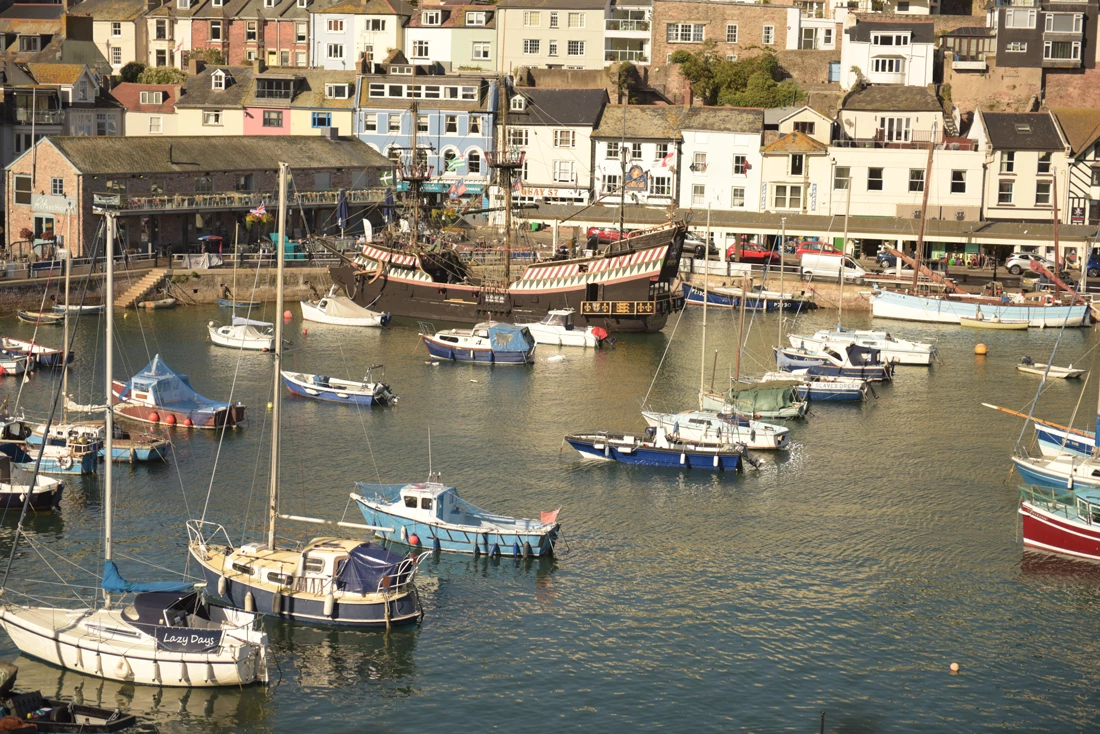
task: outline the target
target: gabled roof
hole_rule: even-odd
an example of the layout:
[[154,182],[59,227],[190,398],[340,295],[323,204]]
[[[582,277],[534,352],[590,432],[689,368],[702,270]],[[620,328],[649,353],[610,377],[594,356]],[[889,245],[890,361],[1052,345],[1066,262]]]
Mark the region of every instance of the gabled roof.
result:
[[593,133],[594,138],[616,139],[623,138],[634,140],[643,139],[660,140],[682,140],[682,125],[685,115],[685,108],[678,106],[625,106],[625,123],[624,121],[624,105],[608,105],[598,127]]
[[38,144],[52,144],[82,174],[125,175],[143,173],[195,173],[209,171],[276,171],[283,160],[295,169],[392,167],[392,162],[358,139],[344,137],[334,140],[318,136],[252,136],[50,137]]
[[[243,107],[243,100],[252,94],[253,84],[253,67],[208,66],[198,73],[188,77],[185,83],[181,100],[177,103],[177,107],[203,107],[236,108]],[[231,82],[227,83],[224,90],[213,89],[211,76],[218,71],[227,74]]]
[[84,0],[78,4],[70,7],[70,15],[90,17],[95,20],[110,21],[132,21],[142,16],[147,8],[146,0]]
[[844,111],[914,112],[927,111],[943,111],[935,94],[923,87],[895,85],[874,85],[853,92],[846,97],[841,106]]
[[[784,113],[779,115],[778,119],[774,120],[774,124],[779,125],[791,118],[803,112],[808,112],[817,116],[825,122],[831,125],[835,121],[821,112],[807,105],[799,107],[794,107],[782,108],[778,111]],[[767,123],[773,120],[766,114],[770,111],[765,109],[765,119]]]
[[911,43],[933,43],[935,39],[935,32],[934,25],[931,21],[915,22],[892,22],[857,20],[856,24],[846,30],[850,41],[870,43],[873,33],[895,33],[908,31],[912,33]]
[[606,89],[560,89],[528,88],[519,88],[514,92],[527,100],[525,111],[520,112],[509,109],[508,120],[510,125],[544,125],[591,127],[599,124],[601,113],[608,101]]
[[[181,85],[146,84],[129,83],[122,82],[115,86],[108,94],[129,112],[146,113],[162,113],[169,114],[173,113],[175,102],[180,98]],[[164,101],[160,104],[141,104],[141,92],[163,92]]]
[[41,63],[23,63],[23,67],[36,83],[46,85],[74,85],[88,68],[81,64]]
[[1064,149],[1065,144],[1059,133],[1054,119],[1050,112],[1026,113],[997,113],[980,111],[990,145],[995,149],[1055,151]]
[[336,0],[336,2],[328,5],[318,5],[310,9],[310,13],[323,14],[392,15],[411,16],[418,10],[402,0]]
[[774,141],[760,150],[765,153],[796,153],[810,154],[827,152],[828,146],[801,132],[796,131],[791,133],[784,134]]
[[1057,108],[1052,110],[1075,156],[1091,148],[1100,138],[1100,109],[1088,108],[1084,109]]

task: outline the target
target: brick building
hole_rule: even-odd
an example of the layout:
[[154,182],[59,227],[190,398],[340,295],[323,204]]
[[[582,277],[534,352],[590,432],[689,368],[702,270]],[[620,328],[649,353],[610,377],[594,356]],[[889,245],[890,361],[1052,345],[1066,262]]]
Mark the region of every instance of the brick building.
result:
[[788,47],[788,28],[798,28],[800,11],[797,7],[778,5],[753,5],[707,2],[696,0],[669,0],[653,4],[652,64],[667,64],[672,53],[679,50],[698,52],[705,41],[716,41],[718,54],[725,56],[740,56],[757,54],[768,48],[777,51]]
[[[278,162],[290,164],[293,183],[288,230],[295,236],[320,230],[333,216],[341,189],[345,191],[352,209],[362,209],[382,200],[381,175],[393,176],[393,164],[368,146],[354,139],[319,136],[293,136],[273,138],[164,136],[135,138],[57,137],[38,141],[35,154],[25,153],[4,170],[9,192],[5,199],[7,247],[22,240],[21,231],[54,232],[63,244],[68,239],[75,254],[82,257],[91,247],[100,219],[92,210],[94,194],[118,194],[122,200],[119,221],[122,247],[144,250],[180,248],[204,234],[231,235],[250,209],[264,202],[272,210],[277,202]],[[251,240],[261,235],[253,230]]]

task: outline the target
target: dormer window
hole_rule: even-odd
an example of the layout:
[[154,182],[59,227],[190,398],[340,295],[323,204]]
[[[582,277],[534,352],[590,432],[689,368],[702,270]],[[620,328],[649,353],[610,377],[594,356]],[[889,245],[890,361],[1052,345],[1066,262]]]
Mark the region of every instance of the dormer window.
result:
[[297,0],[297,7],[300,8],[307,8],[309,4],[309,0]]
[[467,26],[485,26],[487,22],[486,13],[484,12],[479,11],[475,12],[467,12],[465,18],[466,18],[465,22]]
[[441,22],[441,11],[426,11],[422,13],[422,24],[426,26],[438,26]]
[[267,8],[272,8],[276,6],[276,0],[264,0],[264,7]]
[[526,110],[526,99],[521,95],[512,96],[510,103],[510,111],[522,112]]
[[163,103],[164,99],[164,92],[160,91],[140,91],[140,103],[143,105],[159,105]]
[[211,76],[212,86],[212,90],[224,90],[226,87],[226,82],[227,76],[225,72],[221,70],[215,70]]
[[223,7],[224,4],[224,0],[212,0],[212,6],[215,7]]
[[82,80],[77,83],[77,99],[81,101],[86,101],[88,98],[88,86],[86,81]]
[[1026,123],[1016,123],[1015,128],[1017,134],[1031,134],[1031,128],[1030,124],[1025,122]]
[[190,0],[177,0],[177,8],[186,10],[190,8]]
[[412,75],[413,71],[413,66],[398,66],[394,65],[394,66],[389,67],[389,73],[397,75]]
[[38,36],[29,36],[21,35],[19,38],[19,50],[22,52],[33,52],[41,50],[41,38]]
[[350,98],[350,84],[325,84],[325,95],[327,99],[341,99],[341,100]]
[[907,46],[910,42],[911,33],[895,33],[891,34],[879,33],[874,33],[871,40],[872,45],[881,46]]
[[284,99],[289,100],[293,98],[293,93],[294,81],[291,79],[279,78],[258,78],[256,81],[256,90],[255,95],[257,98],[276,99]]

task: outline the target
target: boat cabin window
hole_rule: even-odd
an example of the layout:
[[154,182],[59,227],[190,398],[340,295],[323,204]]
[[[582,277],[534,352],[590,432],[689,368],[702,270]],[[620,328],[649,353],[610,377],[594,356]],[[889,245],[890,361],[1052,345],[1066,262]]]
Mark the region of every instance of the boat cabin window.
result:
[[267,581],[275,584],[286,585],[290,583],[291,577],[288,575],[275,572],[267,572]]
[[232,563],[231,568],[235,571],[242,574],[248,575],[252,575],[253,571],[252,567],[248,565],[244,564],[236,563]]
[[421,499],[421,509],[426,510],[432,510],[432,499],[426,497]]
[[474,336],[481,338],[488,338],[488,331],[485,329],[478,329],[474,331]]
[[307,558],[304,565],[305,571],[312,573],[322,573],[325,569],[325,563],[323,559],[317,558]]
[[414,496],[406,496],[404,499],[404,503],[406,508],[411,508],[415,509],[417,506],[417,498]]
[[438,335],[437,338],[441,341],[452,343],[459,343],[459,338],[452,336]]
[[823,352],[834,358],[838,360],[842,359],[838,353],[827,347],[823,349]]

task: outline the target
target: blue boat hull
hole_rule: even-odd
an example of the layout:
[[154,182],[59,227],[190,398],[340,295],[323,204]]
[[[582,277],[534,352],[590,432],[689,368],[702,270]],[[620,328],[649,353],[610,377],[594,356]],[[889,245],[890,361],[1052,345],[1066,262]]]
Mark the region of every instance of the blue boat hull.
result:
[[[157,460],[164,460],[166,457],[158,450],[154,448],[145,448],[132,450],[127,448],[112,448],[113,460],[117,462],[147,462]],[[98,453],[98,459],[104,459],[106,455],[106,449],[104,446]]]
[[1085,456],[1090,456],[1094,445],[1092,436],[1086,437],[1073,433],[1066,439],[1064,447],[1062,443],[1064,439],[1060,431],[1056,434],[1051,432],[1048,428],[1036,422],[1034,426],[1037,442],[1052,453],[1065,452]]
[[823,359],[817,359],[810,355],[791,356],[778,348],[775,352],[777,365],[781,371],[806,370],[808,375],[815,376],[832,376],[858,379],[866,381],[884,381],[892,379],[889,368],[885,366],[875,366],[857,367],[826,365]]
[[579,452],[589,457],[633,465],[668,467],[687,469],[699,469],[709,471],[737,471],[741,465],[741,454],[704,453],[695,454],[688,452],[681,452],[675,449],[637,448],[628,453],[621,451],[612,444],[598,450],[592,442],[567,437],[567,442]]
[[336,601],[332,615],[324,615],[324,600],[307,600],[288,594],[281,595],[280,604],[281,614],[271,615],[274,594],[260,587],[251,586],[237,579],[226,581],[226,595],[219,594],[219,573],[199,562],[197,566],[201,569],[207,583],[206,594],[239,609],[244,609],[247,594],[252,593],[255,609],[258,613],[306,622],[358,627],[387,627],[385,605],[390,606],[390,625],[413,623],[419,621],[421,614],[418,593],[413,586],[408,592],[388,601],[368,604],[347,604]]
[[[741,298],[735,295],[707,290],[705,300],[707,305],[711,307],[726,308],[739,308]],[[745,300],[745,309],[756,311],[777,311],[779,305],[779,301],[755,297],[750,294]],[[704,295],[702,289],[685,282],[682,286],[685,303],[693,305],[702,305],[704,301]],[[797,312],[805,305],[805,301],[800,299],[785,299],[783,309]]]
[[801,398],[816,402],[861,402],[866,398],[863,389],[839,389],[818,384],[813,384],[795,388]]
[[[73,475],[92,474],[96,472],[98,455],[95,451],[84,454],[79,460],[74,460],[70,466],[64,468],[57,459],[48,457],[41,460],[39,471],[44,474]],[[36,460],[33,456],[26,461],[17,463],[20,469],[30,472],[34,471]]]
[[[318,386],[313,387],[317,394],[309,393],[300,385],[283,377],[283,381],[286,386],[293,394],[312,399],[339,403],[365,405],[373,405],[375,401],[373,395],[360,395],[347,393],[339,393],[335,391]],[[341,394],[347,397],[340,397]]]
[[218,298],[216,302],[219,307],[226,308],[246,309],[253,308],[257,308],[262,306],[262,302],[248,301],[234,301],[234,300]]
[[448,345],[444,345],[424,337],[423,341],[432,357],[445,360],[484,364],[527,364],[533,362],[534,348],[526,352],[514,351],[498,351],[490,349],[478,349],[458,348]]
[[496,545],[501,555],[523,557],[526,548],[529,556],[547,556],[553,554],[553,543],[557,537],[557,529],[545,534],[504,533],[480,532],[434,526],[389,514],[357,503],[367,524],[383,527],[394,527],[393,532],[373,531],[378,535],[390,541],[408,544],[403,538],[410,538],[415,535],[420,540],[420,547],[431,550],[439,550],[445,552],[472,554],[477,551],[488,555]]

